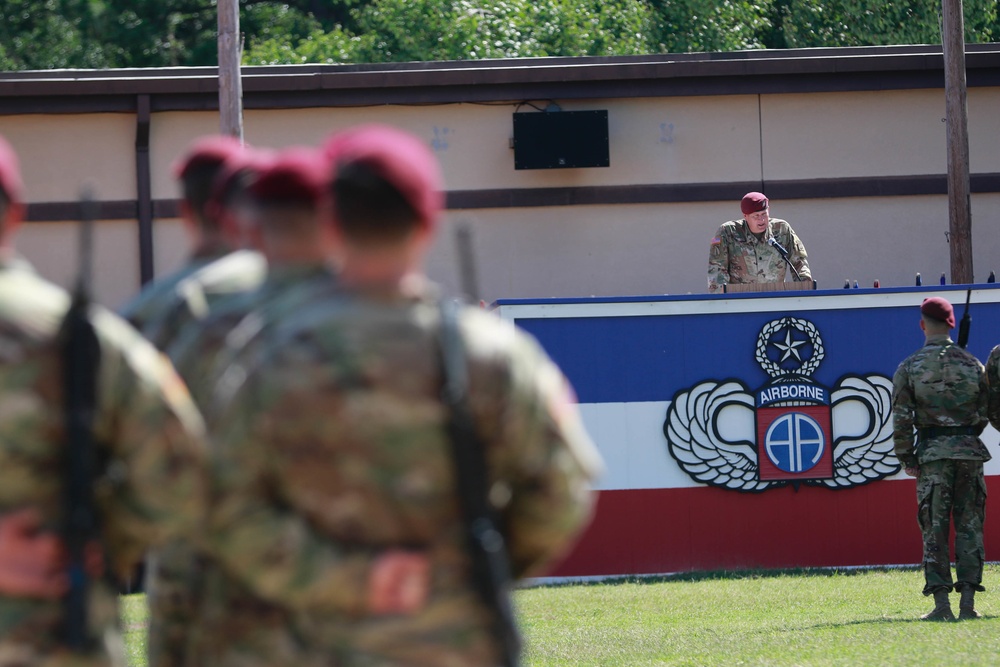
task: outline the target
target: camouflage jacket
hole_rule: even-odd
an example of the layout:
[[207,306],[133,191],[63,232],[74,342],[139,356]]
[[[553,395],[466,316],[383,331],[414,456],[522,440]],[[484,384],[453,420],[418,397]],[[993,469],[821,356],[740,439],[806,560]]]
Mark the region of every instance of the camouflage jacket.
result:
[[726,222],[720,227],[711,241],[708,269],[708,287],[710,292],[722,292],[725,284],[785,282],[787,264],[778,251],[768,244],[768,239],[774,237],[788,252],[790,261],[798,273],[801,280],[812,280],[806,251],[802,243],[787,222],[781,219],[771,218],[767,230],[760,240],[751,232],[744,220]]
[[[158,550],[149,569],[148,601],[150,610],[149,667],[195,667],[199,666],[301,664],[302,656],[291,649],[296,645],[288,633],[287,611],[261,599],[237,581],[225,575],[211,559],[178,541]],[[297,312],[313,290],[333,290],[334,276],[325,264],[302,263],[272,265],[265,280],[257,289],[211,300],[209,316],[191,321],[177,333],[167,350],[199,405],[205,413],[211,410],[212,389],[219,376],[230,364],[234,356],[267,328],[267,323]]]
[[995,346],[991,352],[985,365],[985,369],[989,387],[988,418],[990,423],[995,429],[1000,430],[1000,346]]
[[[427,292],[411,299],[394,294],[344,294],[315,302],[276,325],[229,369],[218,387],[226,408],[210,427],[215,436],[212,547],[228,571],[261,596],[289,608],[294,632],[307,652],[330,656],[334,664],[485,665],[495,661],[496,647],[491,634],[491,611],[484,607],[468,580],[470,564],[459,514],[441,390],[438,301]],[[567,382],[533,339],[480,309],[467,309],[459,316],[469,364],[471,408],[484,441],[493,482],[490,495],[503,516],[515,578],[538,574],[566,550],[589,517],[592,501],[589,485],[601,462],[582,425]],[[431,560],[432,590],[427,608],[412,616],[371,617],[366,613],[365,590],[372,558],[387,547],[423,550]]]
[[184,329],[193,324],[195,328],[203,324],[217,308],[219,303],[256,290],[262,284],[267,272],[267,262],[261,253],[250,250],[237,250],[203,265],[180,280],[168,291],[162,292],[156,302],[147,304],[143,334],[159,348],[166,351]]
[[938,435],[916,443],[914,428],[963,426],[981,430],[987,422],[988,387],[983,365],[971,354],[954,343],[947,334],[929,335],[924,346],[901,363],[894,374],[892,404],[895,454],[905,468],[940,459],[989,460],[991,457],[984,444],[976,435]]
[[162,314],[165,305],[174,302],[174,290],[179,283],[221,257],[226,253],[207,253],[200,255],[192,256],[185,264],[175,271],[158,278],[147,284],[130,300],[118,309],[118,314],[145,335],[148,325]]
[[234,356],[266,327],[266,323],[292,314],[307,302],[314,291],[330,291],[334,289],[334,275],[327,265],[319,263],[299,263],[274,265],[256,289],[242,292],[213,302],[210,315],[204,319],[193,321],[180,330],[165,350],[188,385],[197,403],[204,411],[209,409],[215,383],[230,364]]
[[[200,533],[204,516],[205,466],[202,421],[183,384],[165,358],[117,316],[95,306],[92,316],[101,350],[94,432],[100,466],[94,489],[106,562],[119,574],[128,573],[148,546],[182,534],[191,538]],[[0,392],[3,408],[0,418],[0,512],[35,505],[53,530],[61,524],[61,451],[64,446],[62,392],[57,334],[69,302],[66,292],[36,276],[29,268],[8,260],[0,263]],[[90,634],[99,640],[95,653],[84,657],[68,655],[59,646],[62,603],[0,597],[0,665],[124,665],[118,623],[116,586],[98,581],[91,588]]]

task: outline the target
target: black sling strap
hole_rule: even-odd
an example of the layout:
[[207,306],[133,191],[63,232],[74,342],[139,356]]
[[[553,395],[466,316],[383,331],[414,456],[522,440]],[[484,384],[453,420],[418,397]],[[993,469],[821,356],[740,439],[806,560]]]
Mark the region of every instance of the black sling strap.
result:
[[472,575],[475,587],[486,605],[493,611],[496,622],[495,633],[501,647],[501,664],[506,667],[515,667],[519,664],[521,642],[514,617],[510,594],[511,576],[506,545],[494,510],[488,500],[489,481],[485,447],[475,430],[473,419],[468,404],[468,376],[464,349],[458,325],[458,303],[445,301],[441,306],[442,324],[441,338],[444,376],[443,400],[449,409],[450,417],[448,425],[460,503],[472,560]]

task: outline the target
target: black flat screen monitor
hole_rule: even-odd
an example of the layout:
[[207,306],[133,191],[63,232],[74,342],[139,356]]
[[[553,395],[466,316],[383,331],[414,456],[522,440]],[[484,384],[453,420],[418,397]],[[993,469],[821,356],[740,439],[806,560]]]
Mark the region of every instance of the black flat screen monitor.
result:
[[608,127],[608,112],[604,110],[589,111],[557,111],[513,113],[513,125],[515,170],[605,167],[610,166]]

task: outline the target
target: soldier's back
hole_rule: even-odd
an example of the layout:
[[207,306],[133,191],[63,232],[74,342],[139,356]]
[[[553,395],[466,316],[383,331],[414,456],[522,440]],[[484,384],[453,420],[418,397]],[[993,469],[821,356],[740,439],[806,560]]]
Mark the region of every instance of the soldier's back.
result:
[[[234,485],[222,490],[228,513],[240,505],[242,493],[249,506],[260,500],[258,483],[265,483],[278,504],[292,508],[322,535],[347,553],[406,547],[426,553],[432,562],[432,593],[427,608],[414,616],[379,618],[353,612],[308,610],[295,616],[296,632],[311,646],[340,657],[348,664],[483,665],[495,660],[491,615],[472,587],[446,426],[449,414],[440,399],[442,384],[439,301],[428,291],[415,299],[375,293],[342,295],[311,305],[296,317],[275,325],[250,354],[241,356],[219,389],[233,392],[218,425],[219,468]],[[516,578],[537,572],[563,551],[590,513],[589,484],[600,463],[574,409],[565,379],[532,339],[479,309],[465,309],[459,318],[469,362],[470,404],[487,451],[491,479],[508,534],[512,565]],[[274,572],[242,563],[247,577],[274,577]],[[241,548],[222,544],[225,559],[240,559]]]
[[[121,575],[137,562],[146,547],[171,535],[194,535],[204,508],[202,423],[180,380],[161,356],[127,324],[109,312],[95,307],[90,314],[102,350],[93,427],[99,465],[94,477],[94,499],[100,521],[99,535],[109,570]],[[0,512],[28,506],[38,509],[46,527],[55,530],[62,524],[64,442],[62,388],[58,333],[70,300],[64,291],[36,276],[25,264],[0,264],[0,399],[5,407],[0,414]],[[58,601],[34,601],[0,596],[0,665],[124,664],[118,639],[117,590],[104,581],[93,581],[89,610],[90,635],[99,639],[93,651],[81,659],[59,649],[62,608]]]

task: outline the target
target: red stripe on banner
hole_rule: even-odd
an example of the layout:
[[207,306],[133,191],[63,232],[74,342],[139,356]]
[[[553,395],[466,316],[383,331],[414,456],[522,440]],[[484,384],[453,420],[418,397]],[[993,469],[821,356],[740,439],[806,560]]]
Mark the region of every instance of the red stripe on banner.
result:
[[[915,480],[881,482],[840,490],[802,486],[797,491],[790,486],[752,495],[710,487],[600,491],[594,520],[569,556],[550,575],[557,577],[644,574],[731,569],[919,564],[922,557],[922,543],[916,520]],[[987,559],[1000,557],[1000,535],[987,520],[985,543]],[[1000,493],[1000,477],[986,477],[989,494]]]

